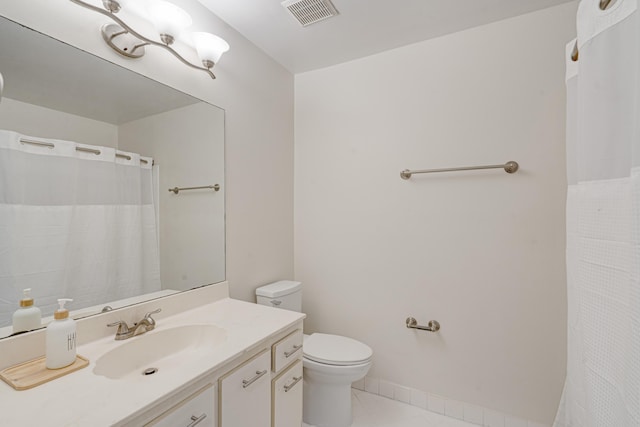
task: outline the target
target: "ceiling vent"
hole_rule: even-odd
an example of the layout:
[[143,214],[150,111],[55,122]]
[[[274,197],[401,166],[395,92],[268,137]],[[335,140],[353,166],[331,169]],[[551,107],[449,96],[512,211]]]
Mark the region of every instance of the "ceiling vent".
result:
[[338,12],[330,0],[286,0],[281,3],[303,27],[326,19],[338,15]]

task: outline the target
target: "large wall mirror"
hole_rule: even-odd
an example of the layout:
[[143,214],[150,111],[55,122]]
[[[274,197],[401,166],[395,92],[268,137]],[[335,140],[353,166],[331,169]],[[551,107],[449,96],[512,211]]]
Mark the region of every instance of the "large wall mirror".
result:
[[[0,17],[0,71],[5,79],[0,108],[0,338],[20,332],[13,329],[12,319],[26,288],[30,288],[36,305],[41,309],[43,325],[52,315],[58,298],[73,298],[69,310],[77,318],[225,280],[224,157],[224,110],[1,17]],[[205,187],[190,190],[168,191],[174,188]]]

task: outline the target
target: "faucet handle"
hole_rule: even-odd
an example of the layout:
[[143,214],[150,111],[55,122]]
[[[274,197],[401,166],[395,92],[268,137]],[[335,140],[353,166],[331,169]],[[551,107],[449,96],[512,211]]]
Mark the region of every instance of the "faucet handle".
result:
[[118,331],[117,329],[116,337],[128,334],[129,332],[129,328],[126,322],[120,320],[106,325],[110,327],[118,326]]
[[156,321],[151,316],[154,314],[161,312],[161,308],[156,309],[156,310],[146,313],[143,319],[146,323],[146,330],[149,331],[154,329],[156,325]]
[[144,318],[150,318],[152,314],[156,314],[160,312],[161,312],[161,308],[159,308],[155,310],[147,313],[145,314]]

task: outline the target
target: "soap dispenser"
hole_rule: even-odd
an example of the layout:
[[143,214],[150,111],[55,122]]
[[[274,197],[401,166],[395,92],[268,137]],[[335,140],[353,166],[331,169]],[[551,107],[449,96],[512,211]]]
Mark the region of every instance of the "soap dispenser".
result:
[[20,308],[14,312],[12,320],[13,328],[13,333],[33,330],[39,328],[41,325],[41,310],[34,305],[34,301],[30,294],[32,289],[28,288],[23,290],[23,299],[20,300]]
[[57,369],[65,367],[73,363],[76,358],[76,323],[73,319],[69,318],[69,311],[64,307],[66,303],[74,300],[66,298],[62,298],[58,300],[60,308],[54,312],[54,319],[47,328],[46,333],[46,368],[51,369]]

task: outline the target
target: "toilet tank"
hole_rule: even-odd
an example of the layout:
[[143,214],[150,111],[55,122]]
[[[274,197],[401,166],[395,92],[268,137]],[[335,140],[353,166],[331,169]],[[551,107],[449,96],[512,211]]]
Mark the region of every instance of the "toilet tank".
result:
[[301,312],[302,308],[302,302],[301,297],[302,295],[301,282],[284,280],[262,286],[256,289],[256,299],[258,304],[263,305],[290,310],[292,311]]

